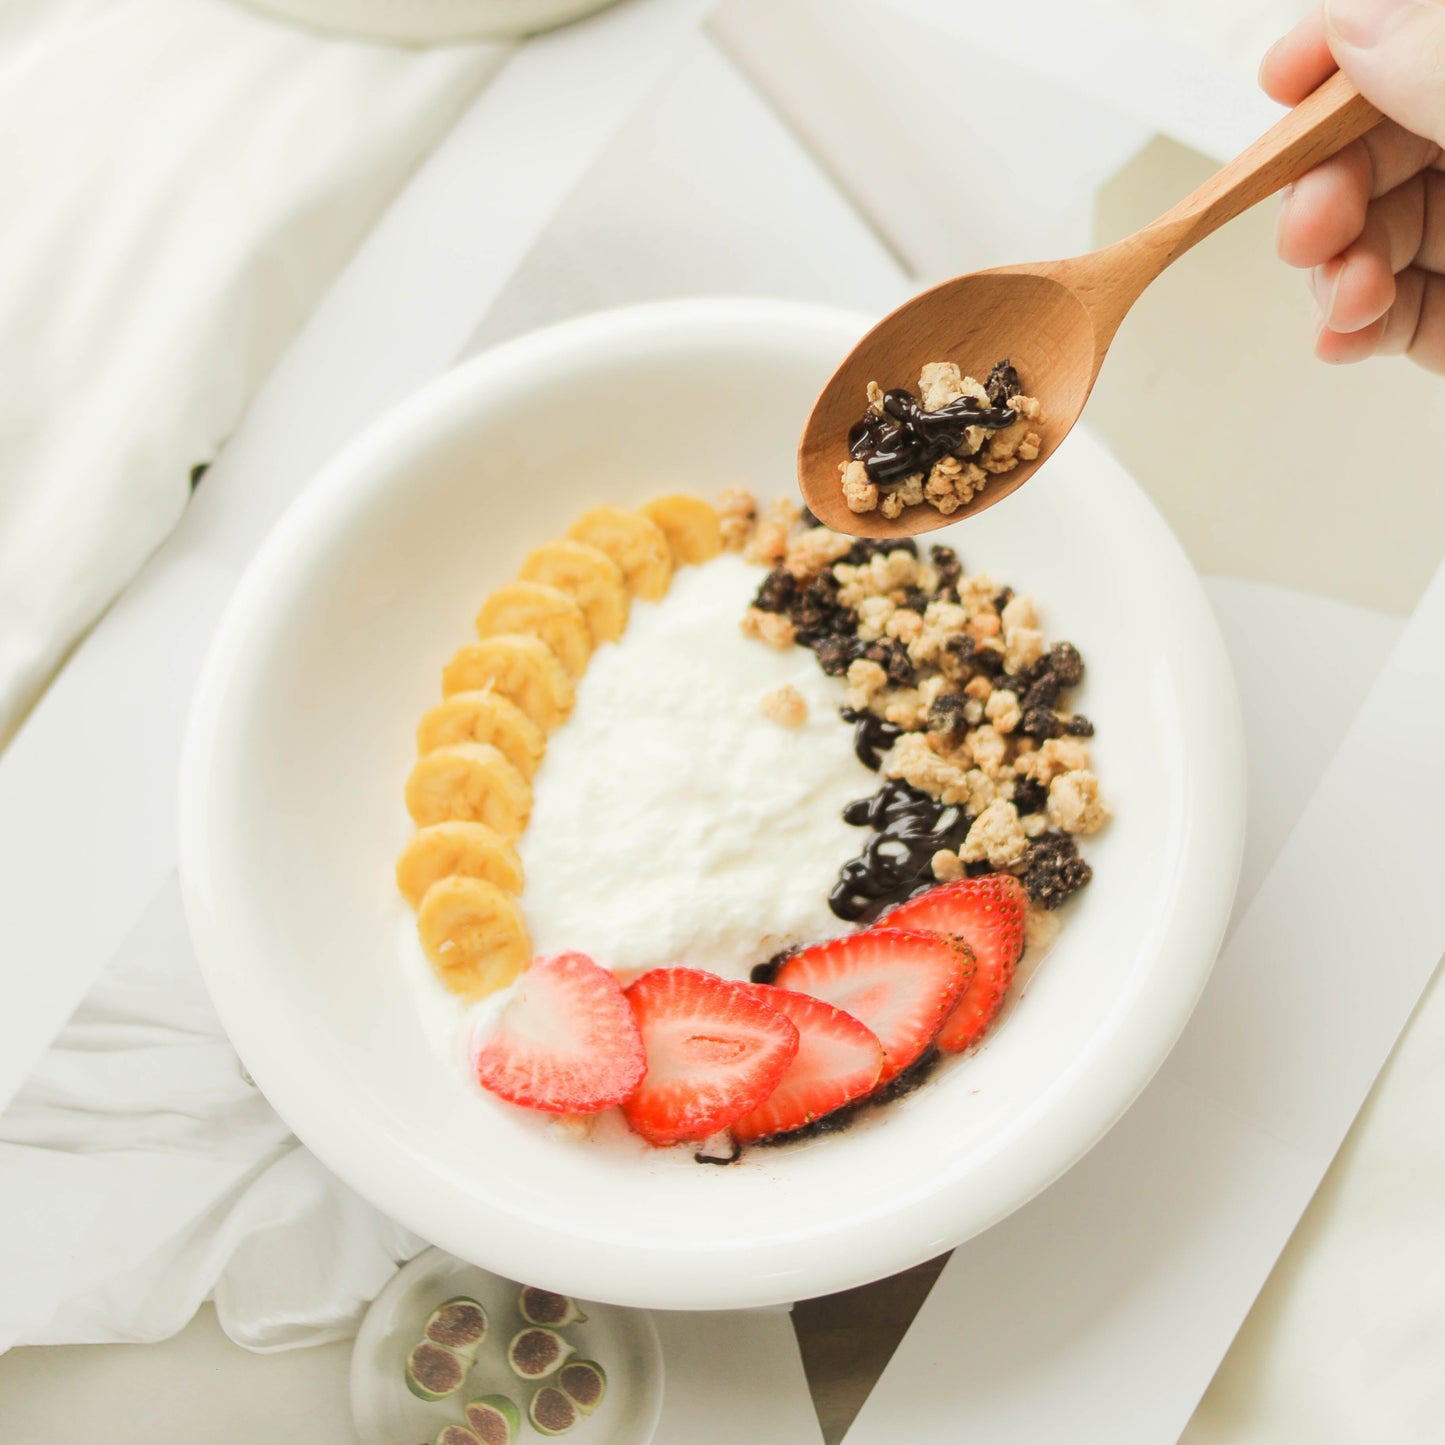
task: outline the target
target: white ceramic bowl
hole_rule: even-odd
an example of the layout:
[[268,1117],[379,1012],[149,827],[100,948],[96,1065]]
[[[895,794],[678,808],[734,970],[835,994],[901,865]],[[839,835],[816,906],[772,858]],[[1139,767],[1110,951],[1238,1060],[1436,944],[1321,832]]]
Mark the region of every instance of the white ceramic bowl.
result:
[[377,422],[306,489],[259,552],[221,624],[198,690],[184,756],[179,824],[181,872],[196,950],[223,1021],[253,1077],[308,1147],[382,1210],[451,1252],[502,1274],[592,1299],[659,1308],[729,1308],[792,1300],[850,1287],[938,1254],[1007,1215],[1073,1164],[1117,1120],[1168,1053],[1206,980],[1232,901],[1243,828],[1243,757],[1236,698],[1222,645],[1194,574],[1167,528],[1135,485],[1082,435],[1014,499],[936,540],[958,544],[966,562],[1040,596],[1049,635],[1075,640],[1088,662],[1081,707],[1096,720],[1095,760],[1117,818],[1086,850],[1096,872],[1054,948],[985,1046],[861,1128],[719,1170],[568,1143],[479,1092],[427,1042],[398,952],[400,908],[390,871],[409,826],[400,803],[416,719],[436,697],[440,664],[466,636],[480,596],[585,506],[745,482],[768,494],[792,489],[794,444],[815,391],[866,323],[862,317],[780,303],[699,300],[583,318],[515,341],[455,370]]

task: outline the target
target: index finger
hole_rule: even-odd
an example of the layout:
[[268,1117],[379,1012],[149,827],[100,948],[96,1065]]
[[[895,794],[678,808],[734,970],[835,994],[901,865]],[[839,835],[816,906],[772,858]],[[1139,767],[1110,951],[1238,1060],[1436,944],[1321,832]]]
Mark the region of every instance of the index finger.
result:
[[1338,67],[1325,42],[1322,13],[1318,8],[1302,20],[1267,52],[1260,66],[1259,82],[1270,98],[1293,107],[1320,86]]

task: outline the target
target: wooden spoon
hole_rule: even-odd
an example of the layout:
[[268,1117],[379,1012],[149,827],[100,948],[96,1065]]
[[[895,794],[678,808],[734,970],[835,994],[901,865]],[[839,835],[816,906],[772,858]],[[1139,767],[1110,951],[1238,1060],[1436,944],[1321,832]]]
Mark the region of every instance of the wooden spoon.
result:
[[[1289,183],[1373,127],[1381,114],[1337,72],[1229,165],[1155,222],[1110,247],[1071,259],[993,269],[957,277],[925,291],[894,311],[866,335],[829,380],[810,414],[798,452],[799,481],[805,504],[824,524],[840,532],[869,537],[903,537],[935,529],[992,507],[1027,481],[1060,443],[1079,417],[1121,321],[1144,290],[1167,266],[1215,229]],[[991,479],[980,494],[948,517],[926,503],[908,507],[892,521],[877,510],[858,514],[846,507],[838,465],[848,459],[848,431],[865,412],[867,383],[915,388],[923,364],[949,360],[980,380],[1001,358],[1010,358],[1043,411],[1041,456]]]

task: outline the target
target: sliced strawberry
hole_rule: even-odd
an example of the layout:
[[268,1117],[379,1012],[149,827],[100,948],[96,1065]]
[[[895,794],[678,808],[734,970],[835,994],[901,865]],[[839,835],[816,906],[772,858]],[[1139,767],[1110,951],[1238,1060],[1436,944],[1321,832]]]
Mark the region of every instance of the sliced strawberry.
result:
[[757,1107],[771,1093],[799,1048],[798,1029],[785,1017],[760,1001],[747,987],[696,969],[654,969],[635,981],[626,993],[641,1032],[647,1063],[646,1074],[623,1108],[629,1126],[654,1146],[706,1139]]
[[935,930],[962,940],[971,949],[977,962],[976,972],[936,1039],[941,1051],[953,1053],[967,1049],[982,1037],[998,1012],[1024,948],[1028,896],[1022,884],[1013,875],[999,873],[980,876],[942,885],[903,903],[883,916],[876,927]]
[[569,953],[534,961],[517,984],[495,1031],[475,1056],[476,1077],[484,1087],[515,1104],[552,1113],[589,1113],[620,1103],[632,1093],[645,1070],[645,1057],[641,1037],[626,997],[612,974],[582,953]]
[[767,1100],[730,1126],[734,1139],[741,1144],[803,1128],[873,1090],[883,1067],[883,1049],[873,1032],[849,1014],[817,998],[767,985],[750,985],[750,992],[793,1023],[799,1034],[799,1050]]
[[885,1061],[878,1082],[885,1083],[914,1061],[932,1041],[959,997],[974,964],[966,949],[940,933],[875,927],[863,932],[804,949],[785,960],[775,979],[776,986],[820,998],[859,1020],[879,1038]]

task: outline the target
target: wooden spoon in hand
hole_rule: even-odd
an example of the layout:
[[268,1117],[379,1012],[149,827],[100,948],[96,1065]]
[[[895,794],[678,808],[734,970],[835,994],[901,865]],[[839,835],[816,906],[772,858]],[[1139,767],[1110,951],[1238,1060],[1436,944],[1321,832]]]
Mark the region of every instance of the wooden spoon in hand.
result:
[[[1028,480],[1078,420],[1121,321],[1147,286],[1172,262],[1215,229],[1299,177],[1374,126],[1381,114],[1338,72],[1243,153],[1160,219],[1117,244],[1077,258],[981,271],[953,279],[915,296],[868,333],[829,380],[810,415],[798,450],[798,473],[804,502],[820,521],[837,531],[865,537],[902,537],[929,531],[977,513],[1003,499]],[[926,502],[908,507],[891,521],[879,511],[850,511],[841,489],[840,464],[848,459],[848,432],[865,412],[867,383],[914,387],[923,364],[950,360],[980,379],[1003,357],[1011,360],[1042,407],[1042,455],[996,477],[966,505],[946,516]]]

